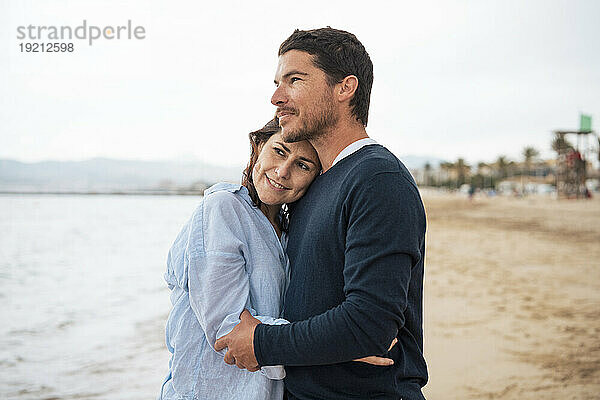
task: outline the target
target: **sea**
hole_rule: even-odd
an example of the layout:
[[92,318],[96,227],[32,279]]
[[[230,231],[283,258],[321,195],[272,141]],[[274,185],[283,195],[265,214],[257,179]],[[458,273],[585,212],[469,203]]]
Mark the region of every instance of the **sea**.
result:
[[155,399],[167,372],[169,356],[165,346],[164,329],[167,316],[170,310],[169,291],[163,279],[168,251],[177,234],[201,200],[201,196],[87,195],[0,195],[0,368],[0,399],[112,399]]

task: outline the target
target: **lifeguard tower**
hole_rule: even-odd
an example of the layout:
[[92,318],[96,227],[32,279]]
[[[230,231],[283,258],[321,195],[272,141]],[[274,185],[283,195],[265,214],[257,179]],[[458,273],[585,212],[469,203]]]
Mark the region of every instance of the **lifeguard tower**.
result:
[[[594,154],[600,162],[600,139],[592,129],[591,116],[582,114],[580,116],[580,127],[579,131],[554,130],[555,142],[555,149],[557,152],[556,181],[557,193],[559,198],[588,198],[590,194],[586,186],[586,181],[588,177],[588,166],[591,166],[590,161]],[[567,139],[567,136],[572,136],[576,136],[575,146],[571,145]]]

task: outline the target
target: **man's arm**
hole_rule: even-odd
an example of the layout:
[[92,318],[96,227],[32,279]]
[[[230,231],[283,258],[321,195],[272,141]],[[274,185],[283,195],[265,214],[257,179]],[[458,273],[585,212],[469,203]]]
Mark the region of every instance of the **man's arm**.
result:
[[[425,224],[422,204],[415,187],[398,173],[383,172],[375,175],[365,184],[359,187],[348,206],[347,216],[348,220],[345,251],[344,278],[345,300],[338,306],[324,313],[305,320],[282,326],[257,325],[253,331],[253,337],[230,338],[229,349],[235,358],[244,357],[254,358],[259,365],[313,365],[343,362],[370,355],[384,354],[392,340],[404,324],[403,313],[407,306],[407,296],[412,267],[419,262],[421,255],[419,250],[424,237]],[[238,338],[240,344],[251,342],[254,354],[236,353],[238,349],[236,345]]]

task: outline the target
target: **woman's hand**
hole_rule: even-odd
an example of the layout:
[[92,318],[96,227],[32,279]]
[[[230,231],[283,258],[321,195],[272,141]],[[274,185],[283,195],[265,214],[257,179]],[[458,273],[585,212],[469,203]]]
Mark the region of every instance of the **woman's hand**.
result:
[[[394,364],[394,361],[391,359],[382,357],[374,356],[367,356],[369,357],[365,357],[353,360],[353,361],[360,362],[368,363],[369,364],[379,366],[389,366]],[[388,352],[392,349],[397,342],[397,338],[394,338],[388,350]]]

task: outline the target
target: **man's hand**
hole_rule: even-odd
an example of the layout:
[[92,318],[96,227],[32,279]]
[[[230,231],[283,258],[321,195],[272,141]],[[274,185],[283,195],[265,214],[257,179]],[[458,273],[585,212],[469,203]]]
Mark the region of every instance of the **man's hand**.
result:
[[253,343],[254,331],[260,321],[252,316],[248,310],[244,310],[240,316],[241,322],[235,326],[231,332],[217,340],[215,344],[215,350],[219,351],[227,347],[228,351],[225,355],[224,360],[227,364],[231,365],[235,364],[238,368],[247,370],[253,372],[260,370],[255,356]]

